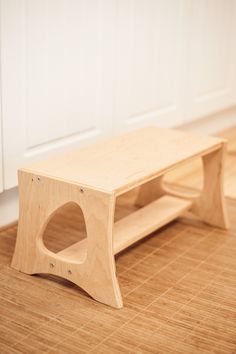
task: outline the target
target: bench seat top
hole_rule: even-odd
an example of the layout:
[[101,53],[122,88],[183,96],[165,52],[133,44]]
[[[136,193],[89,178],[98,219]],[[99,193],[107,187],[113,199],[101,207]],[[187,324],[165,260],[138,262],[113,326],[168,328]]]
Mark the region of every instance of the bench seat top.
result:
[[158,128],[154,126],[143,128],[105,140],[96,143],[87,147],[65,152],[36,163],[21,170],[33,173],[41,176],[45,176],[108,192],[114,192],[120,194],[171,169],[179,163],[191,158],[204,155],[219,148],[225,140],[220,138],[204,136],[178,130]]

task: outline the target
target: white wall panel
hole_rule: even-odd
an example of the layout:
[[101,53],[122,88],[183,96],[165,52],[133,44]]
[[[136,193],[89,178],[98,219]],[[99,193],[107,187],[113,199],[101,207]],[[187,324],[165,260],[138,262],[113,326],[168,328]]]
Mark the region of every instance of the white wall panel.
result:
[[18,168],[50,154],[76,146],[81,146],[104,136],[145,125],[156,124],[162,127],[179,125],[236,103],[236,0],[65,0],[0,0],[1,8],[1,65],[3,152],[3,179],[1,173],[2,166],[0,160],[0,188],[8,189],[17,185],[16,172]]
[[187,60],[188,64],[186,68],[187,72],[187,80],[185,85],[187,112],[186,120],[191,120],[235,104],[236,94],[236,42],[235,38],[236,32],[236,2],[233,0],[191,0],[189,12],[188,30],[187,37]]
[[115,82],[115,128],[121,130],[130,129],[145,124],[157,123],[161,126],[172,126],[183,121],[182,105],[183,101],[183,89],[182,80],[184,60],[183,55],[184,36],[185,30],[184,1],[180,0],[148,0],[121,0],[117,2],[116,15]]
[[112,99],[111,85],[112,55],[112,19],[113,11],[112,2],[108,0],[40,0],[3,0],[1,13],[2,27],[2,83],[4,140],[5,180],[5,189],[11,188],[16,185],[16,170],[18,166],[24,165],[35,159],[62,149],[84,144],[99,137],[111,133]]
[[0,194],[3,190],[3,168],[2,153],[3,153],[2,150],[2,122],[1,117],[2,119],[1,114],[1,99],[0,101]]

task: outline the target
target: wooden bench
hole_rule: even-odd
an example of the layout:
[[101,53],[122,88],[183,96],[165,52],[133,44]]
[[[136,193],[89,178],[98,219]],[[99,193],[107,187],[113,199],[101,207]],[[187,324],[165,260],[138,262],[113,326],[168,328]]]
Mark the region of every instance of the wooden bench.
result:
[[[85,290],[96,300],[117,308],[122,308],[122,299],[116,275],[114,255],[140,239],[178,217],[186,210],[190,210],[208,224],[224,228],[229,227],[223,193],[223,162],[226,143],[224,139],[194,135],[181,131],[147,127],[93,145],[89,147],[68,152],[29,167],[20,169],[18,174],[19,178],[20,212],[17,241],[11,267],[28,274],[48,273],[63,277],[75,283]],[[43,243],[43,232],[57,209],[68,202],[76,202],[82,210],[86,224],[87,238],[57,253],[50,252]],[[184,198],[165,191],[162,182],[163,175],[183,162],[189,161],[196,157],[201,157],[203,162],[204,178],[204,186],[200,195],[193,198]],[[116,197],[140,185],[137,203],[141,208],[130,215],[114,223],[114,214]]]

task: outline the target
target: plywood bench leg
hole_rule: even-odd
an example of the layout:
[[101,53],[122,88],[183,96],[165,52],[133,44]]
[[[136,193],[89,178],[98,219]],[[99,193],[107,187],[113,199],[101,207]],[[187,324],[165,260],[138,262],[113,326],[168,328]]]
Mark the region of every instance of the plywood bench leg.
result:
[[[117,308],[122,308],[122,299],[116,275],[113,247],[113,226],[114,220],[115,198],[114,194],[110,194],[78,186],[44,177],[44,178],[39,177],[23,172],[19,172],[19,179],[20,213],[18,228],[18,232],[15,250],[12,262],[12,267],[27,274],[48,273],[63,277],[77,284],[90,294],[93,298],[101,302]],[[56,254],[48,250],[43,243],[43,233],[48,223],[58,208],[70,201],[73,201],[79,205],[83,212],[85,220],[87,233],[87,258],[83,261],[76,258],[61,258],[60,253]]]
[[135,204],[140,207],[142,207],[150,203],[165,194],[165,193],[162,187],[162,180],[163,176],[160,176],[146,183],[139,187],[138,195]]
[[[31,274],[36,273],[40,262],[40,257],[37,245],[41,236],[40,231],[44,231],[44,224],[46,228],[46,222],[48,215],[48,208],[50,203],[45,198],[45,202],[43,202],[44,194],[41,187],[42,182],[40,178],[24,172],[18,172],[19,186],[19,216],[17,238],[13,257],[11,265],[14,268],[24,273]],[[47,207],[43,205],[47,202]],[[45,186],[44,180],[43,185]]]
[[114,254],[113,247],[113,229],[114,221],[115,199],[114,194],[108,194],[96,191],[92,192],[86,199],[86,190],[85,192],[85,203],[83,208],[87,232],[88,251],[87,258],[85,265],[85,276],[87,281],[86,290],[93,298],[101,302],[117,308],[122,308],[123,304],[119,286],[116,275]]
[[203,189],[196,205],[196,213],[200,216],[202,220],[211,225],[226,229],[229,227],[229,223],[228,219],[225,199],[224,194],[224,162],[225,156],[226,144],[222,144],[221,148],[206,155],[202,157],[203,161],[204,179],[204,184]]

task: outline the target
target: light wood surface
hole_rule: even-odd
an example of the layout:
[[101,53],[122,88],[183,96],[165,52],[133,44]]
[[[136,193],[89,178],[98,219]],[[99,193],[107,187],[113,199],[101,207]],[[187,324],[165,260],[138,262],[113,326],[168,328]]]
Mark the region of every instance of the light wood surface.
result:
[[[210,227],[198,221],[182,218],[157,231],[148,237],[116,256],[116,269],[124,301],[125,307],[118,311],[92,300],[83,290],[64,279],[48,275],[30,277],[11,268],[10,264],[15,245],[17,226],[0,231],[0,350],[3,354],[39,353],[43,352],[53,354],[76,353],[84,354],[89,352],[98,354],[123,353],[156,353],[157,349],[159,354],[233,354],[236,350],[236,319],[235,315],[236,293],[236,217],[236,200],[227,199],[231,228],[227,231]],[[48,249],[57,252],[85,238],[86,232],[83,215],[76,203],[68,203],[55,212],[45,230],[44,242]],[[118,198],[114,217],[116,222],[137,210],[135,203],[138,193],[138,189]],[[226,175],[231,171],[232,164],[226,164]],[[196,180],[199,175],[198,171],[191,176]]]
[[164,189],[163,188],[163,176],[158,176],[160,177],[155,178],[144,184],[139,187],[139,191],[135,202],[137,206],[144,206],[158,198],[162,197],[165,193]]
[[[19,185],[20,211],[17,242],[12,262],[12,267],[20,271],[28,274],[49,273],[63,277],[79,285],[93,297],[99,301],[118,308],[122,307],[122,300],[115,272],[115,268],[112,239],[112,232],[114,216],[114,195],[88,189],[88,188],[82,190],[75,185],[44,177],[39,179],[35,176],[20,170],[19,175]],[[46,247],[43,242],[43,234],[47,224],[58,208],[71,201],[77,203],[82,209],[86,224],[86,228],[88,239],[87,255],[85,262],[81,262],[80,259],[75,260],[65,259],[50,251]]]
[[[183,200],[168,196],[162,197],[156,201],[140,209],[133,214],[115,223],[114,233],[113,229],[115,202],[114,194],[108,194],[83,187],[82,189],[75,185],[44,177],[39,178],[24,171],[19,171],[20,215],[17,240],[14,255],[12,261],[12,268],[28,274],[50,273],[68,279],[81,287],[95,299],[111,306],[119,308],[123,305],[115,269],[114,254],[122,250],[158,228],[173,220],[191,207],[192,202]],[[43,236],[45,228],[57,209],[69,202],[73,202],[79,205],[83,213],[86,226],[87,239],[56,254],[48,249],[43,242]]]
[[[183,167],[179,167],[167,174],[164,179],[164,184],[170,187],[178,188],[189,192],[193,191],[198,192],[203,189],[203,173],[202,164],[200,159],[196,159],[189,164],[187,162]],[[227,153],[225,166],[226,165],[224,177],[224,186],[225,196],[229,198],[236,199],[236,154]]]
[[114,253],[117,254],[118,253],[147,235],[177,218],[180,215],[185,211],[189,210],[192,204],[192,202],[169,196],[164,196],[133,213],[127,217],[123,218],[114,224]]
[[[185,211],[190,210],[209,224],[224,228],[229,228],[223,192],[223,176],[225,143],[224,139],[197,137],[179,131],[160,129],[151,127],[139,130],[96,145],[80,152],[76,151],[51,160],[40,166],[19,171],[20,214],[17,240],[12,265],[14,269],[30,274],[47,273],[63,277],[77,284],[98,301],[120,309],[123,304],[116,273],[114,255],[179,216]],[[43,235],[48,223],[58,209],[73,201],[82,211],[88,238],[56,253],[46,248]],[[204,187],[200,196],[186,200],[164,195],[165,191],[162,185],[162,175],[178,164],[197,156],[201,156],[204,164]],[[144,206],[132,215],[117,222],[113,228],[116,199],[120,192],[139,186],[141,184],[135,204]],[[88,182],[91,175],[96,183],[88,187]],[[97,184],[103,176],[103,186]],[[65,179],[64,171],[70,174]],[[165,150],[165,159],[161,154]],[[110,162],[110,174],[107,169]],[[76,180],[79,172],[80,179]],[[189,149],[190,140],[192,144]]]
[[[236,218],[236,202],[228,199],[228,209],[232,228],[228,232],[191,220],[183,219],[175,221],[116,256],[116,268],[125,307],[118,311],[94,301],[80,288],[67,280],[49,275],[31,276],[16,271],[10,267],[16,236],[16,226],[0,232],[0,352],[6,354],[48,353],[53,354],[77,353],[116,354],[148,354],[152,353],[165,354],[233,354],[236,350],[236,319],[235,315],[236,293]],[[45,230],[44,241],[48,248],[56,252],[86,237],[82,214],[75,204],[69,203],[56,212]],[[136,191],[131,195],[118,198],[115,214],[116,222],[138,209],[133,204],[136,197]]]
[[224,161],[226,149],[226,145],[224,148],[218,150],[211,153],[202,157],[203,163],[204,182],[203,189],[200,196],[198,208],[198,214],[202,220],[211,225],[214,225],[223,228],[229,228],[229,224],[226,206],[224,202],[223,180],[224,176]]
[[[170,187],[178,188],[184,191],[198,191],[202,190],[203,186],[203,166],[200,159],[196,158],[191,161],[184,164],[165,175],[164,183]],[[236,126],[219,133],[219,136],[223,137],[228,140],[227,149],[227,155],[225,163],[224,186],[224,191],[226,196],[230,198],[236,199]]]
[[[159,228],[172,221],[181,214],[189,209],[190,209],[192,202],[169,196],[165,196],[138,210],[114,223],[113,250],[114,254],[117,254],[126,248]],[[80,241],[58,253],[61,257],[65,257],[65,259],[78,260],[82,261],[85,259],[87,251],[87,239]]]
[[48,176],[73,183],[80,184],[96,189],[110,192],[113,191],[118,195],[132,188],[136,185],[141,184],[155,177],[157,173],[160,175],[165,171],[174,167],[179,163],[196,156],[200,156],[219,148],[224,141],[223,138],[206,137],[201,135],[196,135],[176,130],[164,129],[153,127],[147,127],[97,143],[86,148],[71,151],[61,154],[25,168],[25,171],[37,174],[41,176]]

